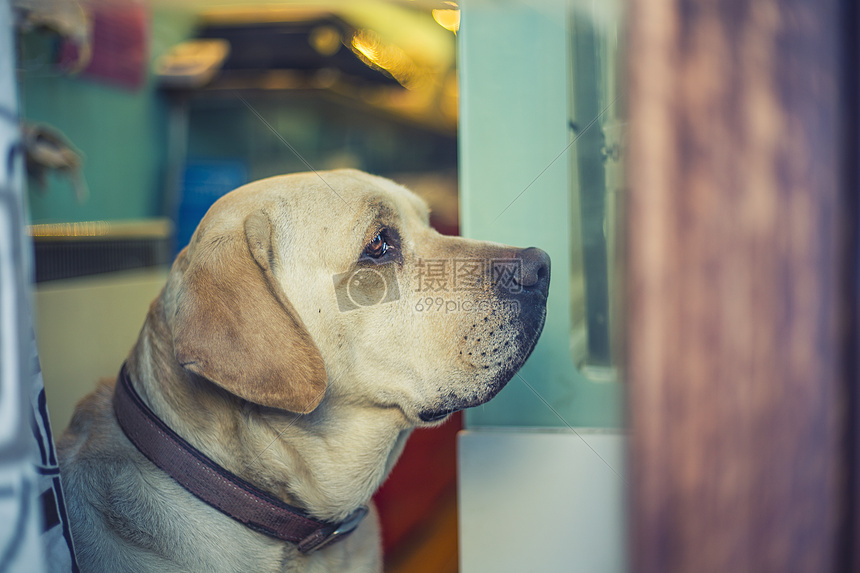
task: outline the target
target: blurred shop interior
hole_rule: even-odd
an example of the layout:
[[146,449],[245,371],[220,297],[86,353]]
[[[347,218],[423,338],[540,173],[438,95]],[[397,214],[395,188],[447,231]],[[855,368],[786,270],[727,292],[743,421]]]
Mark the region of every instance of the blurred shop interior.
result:
[[[187,242],[206,209],[221,195],[247,182],[283,173],[351,167],[390,177],[422,195],[432,207],[432,223],[441,233],[458,234],[457,125],[458,98],[456,44],[459,13],[456,3],[426,0],[259,3],[252,1],[16,0],[19,94],[26,146],[29,230],[34,240],[36,331],[54,434],[66,428],[77,400],[93,389],[96,379],[113,376],[135,340],[150,302],[159,293],[173,257]],[[457,543],[455,434],[462,424],[458,416],[439,429],[415,432],[406,453],[376,500],[382,514],[387,571],[457,571]]]
[[623,379],[618,370],[620,221],[624,199],[626,122],[622,80],[624,12],[621,0],[506,1],[378,0],[310,2],[235,0],[16,0],[18,85],[28,171],[27,210],[35,257],[35,326],[50,415],[56,436],[67,426],[75,405],[102,378],[114,376],[138,335],[150,302],[159,294],[172,261],[212,202],[245,182],[283,173],[351,167],[391,178],[423,196],[431,207],[431,223],[439,232],[545,250],[552,258],[552,280],[542,338],[517,376],[493,401],[457,414],[436,429],[414,431],[400,460],[376,497],[382,520],[387,572],[569,571],[574,562],[584,571],[620,573],[625,570]]

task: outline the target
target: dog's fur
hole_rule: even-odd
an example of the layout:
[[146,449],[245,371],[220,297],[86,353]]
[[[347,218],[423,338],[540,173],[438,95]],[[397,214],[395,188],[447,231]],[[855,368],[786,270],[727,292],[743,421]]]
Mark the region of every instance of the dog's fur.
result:
[[[392,468],[412,428],[436,423],[448,412],[486,402],[499,391],[528,357],[542,329],[549,278],[548,258],[541,252],[440,235],[428,226],[428,209],[417,196],[388,180],[353,170],[280,176],[246,185],[220,199],[201,222],[189,246],[178,255],[161,295],[154,301],[127,363],[131,381],[148,406],[182,437],[229,471],[322,520],[341,520],[367,502]],[[349,537],[305,556],[294,545],[254,532],[198,500],[151,463],[128,441],[117,423],[112,407],[113,382],[105,382],[79,404],[69,428],[60,441],[61,472],[76,551],[82,570],[111,572],[224,571],[381,571],[377,517],[373,511]],[[488,279],[465,291],[428,294],[421,289],[421,261],[488,260],[522,257],[524,292],[512,296]],[[375,264],[367,258],[367,246],[382,229],[390,249],[380,261],[390,262],[400,291],[398,299],[346,311],[339,310],[335,290],[345,288],[343,272]],[[428,305],[427,297],[442,297],[458,303],[458,310]]]

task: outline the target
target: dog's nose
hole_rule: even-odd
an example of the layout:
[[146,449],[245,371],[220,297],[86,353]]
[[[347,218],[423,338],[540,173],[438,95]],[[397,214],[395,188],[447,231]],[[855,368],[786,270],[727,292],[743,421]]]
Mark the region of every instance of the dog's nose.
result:
[[528,289],[546,289],[549,283],[551,262],[548,254],[539,248],[531,247],[522,250],[515,256],[522,261],[521,276],[520,283],[523,288]]

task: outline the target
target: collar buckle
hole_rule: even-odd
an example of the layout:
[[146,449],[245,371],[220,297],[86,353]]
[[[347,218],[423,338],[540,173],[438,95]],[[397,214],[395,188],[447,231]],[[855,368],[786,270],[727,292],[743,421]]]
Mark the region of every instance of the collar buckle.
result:
[[365,517],[369,511],[367,506],[361,506],[351,513],[344,521],[328,530],[318,530],[303,540],[298,545],[298,549],[303,553],[311,553],[320,549],[348,535],[354,531]]

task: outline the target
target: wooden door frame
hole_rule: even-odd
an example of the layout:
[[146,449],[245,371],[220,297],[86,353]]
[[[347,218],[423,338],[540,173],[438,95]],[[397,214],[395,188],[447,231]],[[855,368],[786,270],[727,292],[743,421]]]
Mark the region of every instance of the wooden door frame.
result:
[[860,572],[860,383],[860,292],[860,35],[860,7],[856,2],[846,1],[842,5],[844,11],[841,31],[844,44],[844,98],[846,132],[844,138],[843,158],[845,178],[842,193],[844,203],[843,268],[843,299],[845,320],[843,348],[844,360],[844,385],[847,398],[845,464],[846,469],[845,512],[842,523],[844,530],[840,538],[838,568],[847,571]]
[[626,376],[629,383],[631,562],[634,573],[836,572],[859,569],[860,477],[856,468],[860,453],[860,393],[857,389],[858,277],[858,74],[857,9],[848,1],[743,0],[730,2],[633,0],[630,13],[629,76],[630,148],[626,251],[627,293]]

